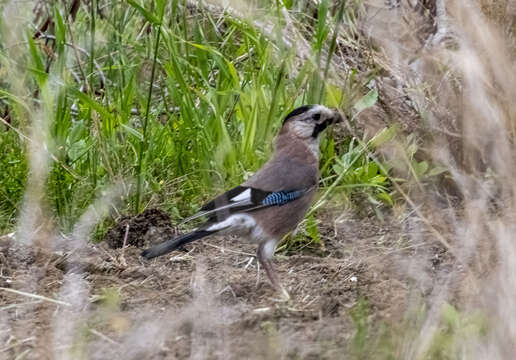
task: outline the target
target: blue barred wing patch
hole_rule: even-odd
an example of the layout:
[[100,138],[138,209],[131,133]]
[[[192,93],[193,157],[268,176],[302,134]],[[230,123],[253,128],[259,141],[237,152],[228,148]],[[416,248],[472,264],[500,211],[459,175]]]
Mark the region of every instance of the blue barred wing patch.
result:
[[295,191],[283,191],[275,192],[271,193],[265,197],[262,201],[262,205],[270,206],[275,205],[281,206],[302,196],[304,191]]

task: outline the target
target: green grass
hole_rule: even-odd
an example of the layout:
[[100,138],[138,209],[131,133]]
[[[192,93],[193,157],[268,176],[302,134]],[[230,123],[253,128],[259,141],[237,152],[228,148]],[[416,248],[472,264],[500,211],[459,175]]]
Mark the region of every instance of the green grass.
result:
[[[62,229],[68,230],[103,189],[121,181],[127,193],[120,203],[119,213],[137,213],[150,206],[161,206],[177,221],[189,215],[211,196],[241,182],[266,161],[272,152],[271,142],[285,115],[295,107],[308,103],[323,103],[349,114],[354,103],[364,108],[375,104],[368,95],[359,100],[368,91],[365,86],[374,76],[375,70],[359,78],[357,69],[351,69],[343,82],[333,77],[332,58],[337,46],[337,35],[353,31],[352,19],[357,7],[342,5],[334,9],[330,1],[322,1],[313,11],[318,17],[312,18],[298,8],[290,7],[289,21],[296,26],[295,33],[306,36],[309,56],[300,57],[297,45],[290,46],[284,41],[282,29],[286,21],[282,12],[289,3],[263,2],[263,8],[257,10],[272,27],[273,31],[266,31],[251,20],[186,6],[184,1],[127,1],[93,1],[78,8],[75,21],[61,2],[51,3],[44,10],[44,17],[55,23],[54,32],[46,31],[43,37],[34,38],[34,29],[41,25],[26,21],[24,34],[14,48],[1,43],[3,70],[23,74],[23,91],[7,80],[1,83],[0,109],[10,109],[12,129],[2,131],[0,146],[4,150],[1,160],[9,169],[0,176],[0,228],[5,230],[13,227],[24,189],[27,167],[26,140],[16,134],[16,130],[30,137],[34,119],[25,111],[13,111],[17,108],[42,110],[48,127],[47,147],[53,159],[43,195]],[[375,201],[388,200],[389,184],[384,175],[363,151],[352,171],[354,175],[343,175],[343,163],[358,150],[350,138],[334,139],[330,136],[322,143],[323,187],[347,193],[365,193]]]
[[17,135],[13,130],[7,134],[3,134],[0,138],[0,151],[3,155],[0,158],[0,166],[4,170],[0,172],[0,204],[0,231],[3,233],[14,225],[16,221],[16,210],[19,202],[23,195],[25,187],[25,181],[27,170],[27,163],[23,153],[23,148],[19,142]]

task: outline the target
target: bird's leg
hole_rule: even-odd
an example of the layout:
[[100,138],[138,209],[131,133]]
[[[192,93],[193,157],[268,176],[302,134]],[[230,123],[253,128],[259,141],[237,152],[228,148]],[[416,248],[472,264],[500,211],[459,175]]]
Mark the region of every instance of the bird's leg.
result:
[[290,296],[286,289],[280,284],[279,278],[274,268],[272,263],[271,258],[274,253],[276,242],[266,242],[261,244],[258,248],[257,256],[260,263],[265,270],[269,279],[276,290],[280,292],[284,300],[289,300]]

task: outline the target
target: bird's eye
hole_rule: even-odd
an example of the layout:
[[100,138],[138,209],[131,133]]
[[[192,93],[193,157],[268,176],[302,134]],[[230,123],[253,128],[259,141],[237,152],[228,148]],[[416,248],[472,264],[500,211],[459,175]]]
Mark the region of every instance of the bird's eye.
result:
[[312,115],[312,119],[317,121],[319,120],[321,115],[319,114],[321,113],[317,113],[317,114]]

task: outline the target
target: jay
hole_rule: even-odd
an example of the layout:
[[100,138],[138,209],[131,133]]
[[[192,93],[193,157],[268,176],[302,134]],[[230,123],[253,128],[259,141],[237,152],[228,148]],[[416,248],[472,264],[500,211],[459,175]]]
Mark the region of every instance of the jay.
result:
[[282,286],[271,261],[278,243],[283,237],[294,229],[304,217],[312,202],[319,180],[319,141],[321,133],[330,125],[343,120],[338,112],[321,105],[306,105],[295,109],[287,115],[275,140],[275,150],[271,158],[252,176],[247,181],[217,197],[203,206],[198,213],[185,220],[185,222],[201,217],[207,218],[203,225],[191,232],[164,242],[142,252],[144,258],[149,259],[172,252],[186,244],[216,233],[238,235],[258,244],[257,257],[267,274],[273,286],[289,299],[288,293]]

